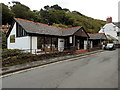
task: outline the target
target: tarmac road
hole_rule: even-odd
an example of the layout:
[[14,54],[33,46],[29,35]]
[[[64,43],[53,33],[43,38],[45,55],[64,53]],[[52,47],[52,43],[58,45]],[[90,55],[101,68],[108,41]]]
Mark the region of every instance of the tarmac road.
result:
[[107,51],[98,53],[93,55],[87,56],[84,58],[76,60],[60,62],[61,63],[53,64],[49,65],[42,68],[37,68],[33,70],[17,74],[12,75],[7,77],[2,78],[2,82],[3,88],[118,88],[118,50],[115,50],[111,51]]

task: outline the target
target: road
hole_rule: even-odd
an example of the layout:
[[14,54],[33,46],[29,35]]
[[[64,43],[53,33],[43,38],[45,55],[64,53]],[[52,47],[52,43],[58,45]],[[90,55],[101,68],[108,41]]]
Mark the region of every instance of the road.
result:
[[84,58],[76,60],[68,61],[61,62],[56,64],[52,64],[41,68],[42,67],[37,68],[33,70],[17,74],[12,75],[7,77],[2,78],[3,89],[4,88],[117,88],[118,86],[118,50],[114,50],[112,51],[105,51],[101,53],[97,53],[93,55],[88,56]]

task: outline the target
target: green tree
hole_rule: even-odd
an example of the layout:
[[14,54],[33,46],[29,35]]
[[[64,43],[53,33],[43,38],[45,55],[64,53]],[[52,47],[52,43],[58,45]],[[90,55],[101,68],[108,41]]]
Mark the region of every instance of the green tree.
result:
[[63,8],[62,10],[70,12],[70,10],[66,8]]
[[0,34],[2,34],[2,49],[6,49],[7,47],[7,43],[6,32],[2,32],[1,30]]
[[[12,1],[12,2],[14,5],[18,4],[22,4],[18,1]],[[9,1],[9,3],[10,3],[10,2]]]
[[11,8],[12,10],[13,13],[14,11],[15,17],[20,18],[32,20],[34,20],[35,16],[34,12],[31,11],[30,8],[22,4],[17,4],[15,5]]
[[[44,23],[49,24],[49,19],[50,15],[48,11],[43,10],[41,11],[40,12],[41,21],[40,19],[41,23]],[[52,22],[51,21],[51,23],[52,23]]]
[[[36,10],[33,10],[34,14],[35,14],[34,19],[35,22],[41,22],[41,18],[40,11]],[[43,11],[42,9],[41,11]]]
[[57,10],[62,10],[62,8],[57,4],[50,7],[54,9]]
[[[8,24],[11,24],[12,20],[13,20],[14,14],[12,11],[10,11],[7,5],[3,4],[3,3],[0,3],[0,5],[2,5],[2,7],[0,7],[1,10],[2,10],[2,23],[4,25],[8,23]],[[2,8],[2,9],[1,9]]]
[[60,24],[55,24],[55,23],[52,25],[59,27],[65,28],[69,28],[71,26]]
[[48,4],[47,6],[44,6],[44,9],[48,10],[50,8]]

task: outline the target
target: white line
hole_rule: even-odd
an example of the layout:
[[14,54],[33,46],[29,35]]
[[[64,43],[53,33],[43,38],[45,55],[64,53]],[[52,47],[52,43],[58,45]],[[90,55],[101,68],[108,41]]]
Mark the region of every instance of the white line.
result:
[[[51,65],[57,64],[58,63],[65,62],[78,59],[84,58],[91,55],[95,55],[99,53],[93,53],[93,54],[82,56],[75,58],[73,58],[69,59],[56,62],[44,65],[40,66],[27,69],[16,72],[8,74],[1,76],[0,77],[1,78],[7,77],[12,75],[24,72],[36,69],[45,67]],[[100,53],[102,53],[101,51]]]

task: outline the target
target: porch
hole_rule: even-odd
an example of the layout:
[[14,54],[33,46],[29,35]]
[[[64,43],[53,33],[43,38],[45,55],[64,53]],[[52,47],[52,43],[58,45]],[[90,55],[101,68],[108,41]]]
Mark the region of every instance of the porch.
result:
[[70,50],[71,48],[75,48],[77,50],[81,49],[85,49],[86,51],[87,47],[87,38],[86,37],[76,36],[61,37],[46,36],[43,37],[39,36],[37,38],[37,49],[41,50],[42,51],[49,51],[47,52],[52,51],[59,51]]
[[[31,49],[36,49],[36,52],[58,52],[56,51],[61,52],[68,50],[73,51],[77,50],[84,49],[86,50],[87,48],[88,40],[89,36],[88,35],[83,28],[78,28],[80,29],[73,28],[76,29],[76,33],[75,31],[70,29],[69,31],[69,29],[65,30],[64,31],[65,34],[61,36],[49,35],[44,35],[36,34],[38,35],[33,34],[32,37],[36,37],[35,41],[31,41],[32,43]],[[74,32],[69,34],[68,34],[68,31]],[[35,42],[36,44],[36,45],[34,44]],[[34,48],[32,47],[35,46]]]

